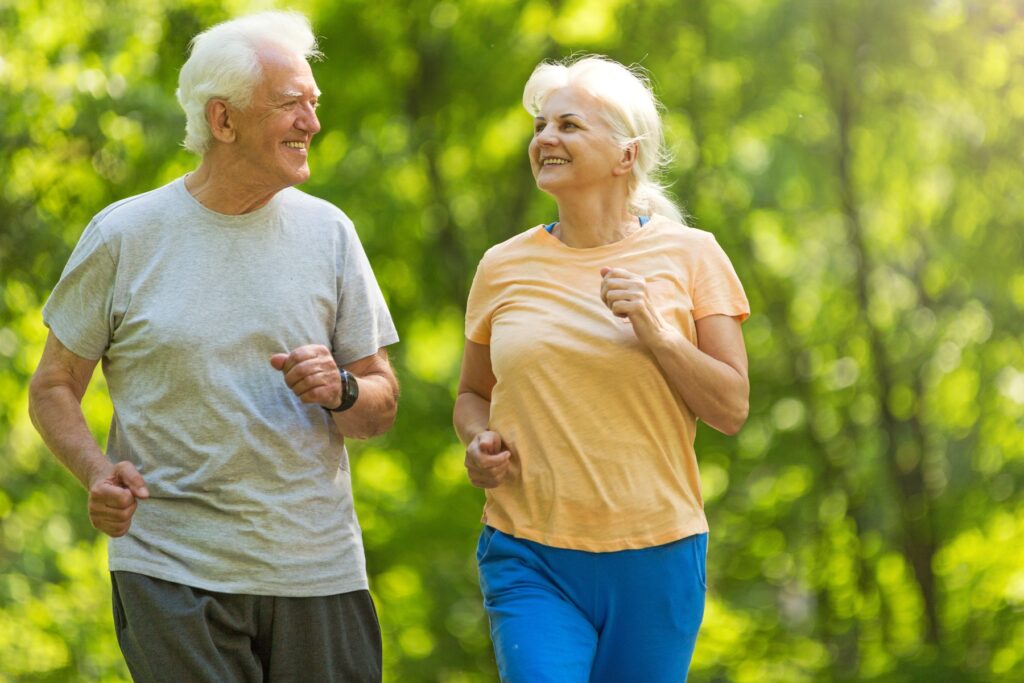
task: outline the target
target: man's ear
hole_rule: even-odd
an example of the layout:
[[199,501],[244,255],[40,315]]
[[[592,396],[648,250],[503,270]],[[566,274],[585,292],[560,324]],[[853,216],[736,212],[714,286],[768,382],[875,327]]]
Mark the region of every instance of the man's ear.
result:
[[638,151],[638,142],[632,142],[623,149],[620,159],[614,170],[615,175],[622,175],[630,173],[637,159]]
[[233,116],[235,111],[225,100],[216,98],[208,101],[206,107],[206,118],[213,138],[221,142],[230,143],[234,141],[236,137]]

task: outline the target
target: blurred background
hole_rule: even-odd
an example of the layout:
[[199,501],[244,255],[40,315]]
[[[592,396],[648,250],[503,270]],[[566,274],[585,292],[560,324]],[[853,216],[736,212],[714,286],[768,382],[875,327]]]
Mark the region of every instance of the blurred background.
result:
[[[526,154],[532,122],[520,105],[521,87],[538,61],[590,50],[651,70],[676,159],[667,178],[697,227],[713,232],[731,257],[752,301],[753,315],[744,327],[751,363],[751,416],[741,434],[729,439],[701,425],[697,445],[711,532],[708,605],[691,681],[1024,681],[1024,36],[1024,4],[1018,0],[330,0],[283,3],[203,0],[0,0],[0,681],[127,681],[111,624],[105,541],[87,523],[84,491],[44,448],[27,418],[26,388],[46,335],[39,312],[85,224],[109,202],[167,183],[197,165],[180,146],[184,120],[172,94],[190,37],[211,24],[260,8],[289,7],[309,13],[327,59],[313,67],[324,96],[306,191],[336,203],[354,219],[403,338],[391,351],[404,387],[398,420],[390,434],[351,447],[356,495],[385,642],[386,681],[462,683],[497,680],[473,564],[483,494],[467,483],[450,419],[461,352],[464,302],[477,261],[488,246],[556,215],[554,203],[533,185]],[[84,406],[97,439],[104,441],[112,409],[98,372]]]

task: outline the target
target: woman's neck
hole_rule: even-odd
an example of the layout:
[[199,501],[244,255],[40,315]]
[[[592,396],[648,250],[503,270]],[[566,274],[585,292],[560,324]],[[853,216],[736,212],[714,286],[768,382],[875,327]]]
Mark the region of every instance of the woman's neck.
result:
[[570,199],[558,197],[559,220],[552,233],[567,246],[575,248],[590,248],[618,242],[640,228],[638,218],[629,211],[628,204],[624,197],[587,198],[574,201]]

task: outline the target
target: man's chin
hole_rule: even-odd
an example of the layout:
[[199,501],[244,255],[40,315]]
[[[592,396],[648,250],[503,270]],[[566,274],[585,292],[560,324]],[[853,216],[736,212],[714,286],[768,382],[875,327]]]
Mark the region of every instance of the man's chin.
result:
[[308,181],[311,175],[310,169],[306,166],[300,169],[299,169],[292,174],[292,186],[300,185]]

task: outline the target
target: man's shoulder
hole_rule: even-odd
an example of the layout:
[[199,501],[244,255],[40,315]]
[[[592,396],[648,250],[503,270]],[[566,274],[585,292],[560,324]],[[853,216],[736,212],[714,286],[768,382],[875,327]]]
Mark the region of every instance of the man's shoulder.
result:
[[109,205],[96,214],[92,222],[97,227],[101,226],[104,233],[120,232],[135,225],[159,218],[166,218],[176,200],[174,184],[181,181],[179,179],[158,188],[119,200]]
[[310,194],[294,187],[288,187],[279,193],[281,202],[291,210],[299,210],[305,213],[314,213],[321,220],[337,220],[349,225],[353,224],[351,220],[339,207],[328,201]]

